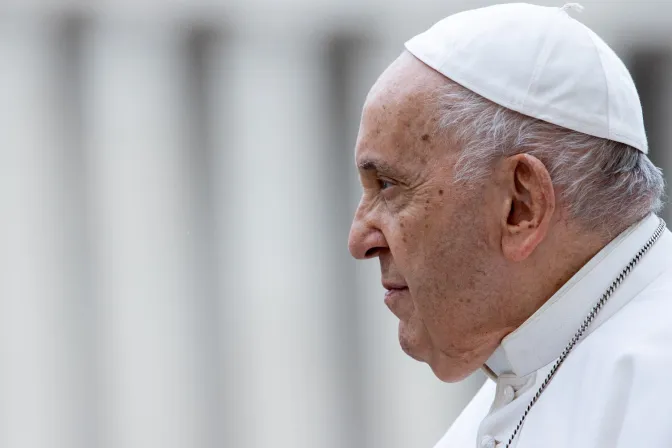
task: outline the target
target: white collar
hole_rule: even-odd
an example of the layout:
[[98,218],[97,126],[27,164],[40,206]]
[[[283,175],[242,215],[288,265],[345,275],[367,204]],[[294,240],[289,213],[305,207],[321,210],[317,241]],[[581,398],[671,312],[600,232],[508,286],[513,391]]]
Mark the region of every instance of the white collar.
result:
[[[484,372],[494,380],[501,374],[513,374],[519,376],[525,376],[547,365],[556,359],[579,328],[591,308],[622,270],[653,234],[659,224],[659,218],[652,214],[629,228],[607,245],[585,265],[541,307],[517,329],[505,337],[483,367]],[[619,310],[626,304],[649,283],[662,272],[662,268],[651,267],[643,269],[638,266],[612,297],[586,332],[586,336]]]

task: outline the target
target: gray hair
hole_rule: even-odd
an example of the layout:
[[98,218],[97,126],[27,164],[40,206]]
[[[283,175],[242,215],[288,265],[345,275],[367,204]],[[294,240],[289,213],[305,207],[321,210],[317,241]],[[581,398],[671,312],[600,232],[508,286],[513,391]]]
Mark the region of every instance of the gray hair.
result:
[[479,185],[485,180],[499,159],[522,153],[533,155],[546,166],[559,197],[559,204],[567,209],[570,217],[587,230],[596,231],[611,236],[652,212],[657,213],[662,209],[665,184],[662,171],[653,164],[645,154],[629,145],[569,130],[516,112],[498,105],[450,80],[438,93],[439,126],[450,133],[462,148],[456,167],[456,182],[467,185]]

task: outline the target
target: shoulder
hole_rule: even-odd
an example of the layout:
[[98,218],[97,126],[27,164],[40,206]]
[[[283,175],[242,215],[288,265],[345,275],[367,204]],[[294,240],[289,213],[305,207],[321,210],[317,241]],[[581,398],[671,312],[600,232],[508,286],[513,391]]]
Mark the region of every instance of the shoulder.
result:
[[606,321],[600,324],[598,328],[579,344],[567,361],[567,366],[562,370],[570,370],[569,366],[573,366],[578,372],[582,372],[590,378],[599,373],[601,380],[612,373],[618,372],[631,363],[635,363],[639,370],[650,369],[658,376],[664,376],[660,368],[672,366],[668,364],[672,356],[672,326],[669,322],[669,316],[672,316],[672,269],[665,269],[656,279],[649,283],[621,309]]
[[[669,424],[669,417],[672,413],[672,391],[669,387],[667,377],[672,368],[672,325],[668,324],[672,312],[672,271],[667,269],[625,306],[578,345],[561,368],[528,422],[546,428],[550,420],[555,425],[568,425],[564,430],[577,432],[586,440],[596,441],[592,446],[628,446],[665,446],[672,437],[672,428]],[[645,432],[651,443],[639,445]],[[598,440],[612,440],[613,444],[599,444]],[[561,419],[551,418],[558,415],[565,416]]]
[[587,348],[597,344],[601,352],[607,356],[614,356],[619,358],[623,355],[635,354],[641,350],[648,352],[652,350],[660,350],[662,354],[672,352],[672,327],[669,323],[669,316],[672,316],[672,268],[663,270],[660,275],[645,287],[626,305],[597,329],[585,341]]
[[584,446],[599,447],[628,446],[667,446],[672,436],[672,427],[669,423],[669,417],[672,413],[672,392],[668,383],[668,374],[672,369],[672,331],[656,324],[637,335],[631,327],[619,335],[614,331],[599,344],[586,344],[585,350],[578,349],[570,355],[530,417],[528,425],[537,426],[544,432],[564,432],[578,438],[574,442],[591,441]]
[[[672,348],[672,325],[668,324],[667,316],[672,315],[672,234],[667,230],[662,238],[619,285],[592,323],[588,334],[574,350],[573,357],[580,358],[579,353],[590,354],[590,359],[602,365],[618,359],[622,356],[646,346],[647,350],[657,348],[666,352]],[[587,311],[600,297],[585,297]]]

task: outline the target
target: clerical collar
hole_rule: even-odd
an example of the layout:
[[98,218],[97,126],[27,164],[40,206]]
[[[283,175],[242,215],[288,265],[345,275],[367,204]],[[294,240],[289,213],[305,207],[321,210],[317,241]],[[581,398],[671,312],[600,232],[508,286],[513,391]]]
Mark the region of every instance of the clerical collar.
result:
[[[590,309],[623,268],[649,239],[659,224],[659,218],[652,214],[629,228],[607,245],[585,265],[538,310],[517,329],[505,337],[483,367],[483,371],[494,380],[501,374],[513,374],[519,376],[525,376],[553,362],[560,354],[579,327]],[[640,266],[622,285],[588,330],[586,336],[619,310],[626,304],[649,283],[662,272],[663,266]]]

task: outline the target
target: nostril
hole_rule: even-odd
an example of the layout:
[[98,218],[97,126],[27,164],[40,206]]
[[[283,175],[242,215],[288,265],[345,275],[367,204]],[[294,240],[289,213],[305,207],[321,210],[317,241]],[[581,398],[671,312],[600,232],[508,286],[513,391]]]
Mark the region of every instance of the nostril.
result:
[[366,251],[365,256],[365,258],[370,258],[376,256],[379,250],[379,249],[377,246]]

